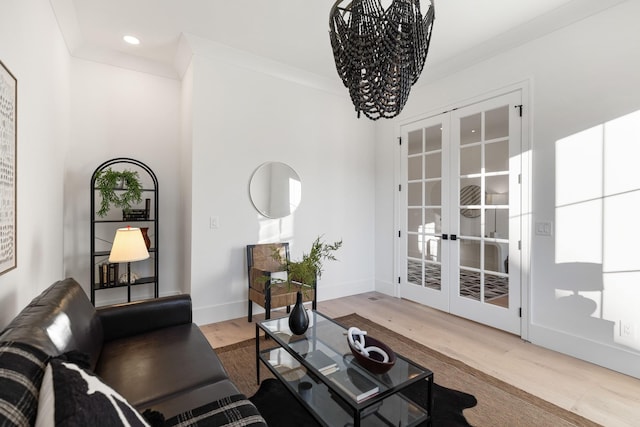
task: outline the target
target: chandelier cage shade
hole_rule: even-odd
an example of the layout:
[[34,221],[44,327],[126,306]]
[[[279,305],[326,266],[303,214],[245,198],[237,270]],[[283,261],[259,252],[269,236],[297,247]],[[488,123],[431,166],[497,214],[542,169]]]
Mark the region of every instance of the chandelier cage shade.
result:
[[[394,0],[385,11],[380,0],[338,0],[330,10],[330,39],[337,71],[348,91],[359,118],[362,111],[369,119],[392,118],[400,114],[408,99],[411,87],[420,77],[427,55],[435,17],[433,0],[429,2],[428,9],[423,17],[420,8],[420,0]],[[342,8],[341,3],[349,3]]]
[[133,262],[146,259],[150,256],[140,229],[138,228],[126,227],[128,228],[119,228],[116,233],[109,257],[109,262],[116,263]]

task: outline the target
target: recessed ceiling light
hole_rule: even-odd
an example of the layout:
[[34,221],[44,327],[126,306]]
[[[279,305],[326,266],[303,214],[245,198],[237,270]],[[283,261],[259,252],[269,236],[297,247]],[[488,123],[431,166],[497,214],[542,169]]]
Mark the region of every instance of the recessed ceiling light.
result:
[[140,44],[140,40],[137,37],[129,35],[125,35],[123,38],[124,41],[129,44],[134,45],[138,45]]

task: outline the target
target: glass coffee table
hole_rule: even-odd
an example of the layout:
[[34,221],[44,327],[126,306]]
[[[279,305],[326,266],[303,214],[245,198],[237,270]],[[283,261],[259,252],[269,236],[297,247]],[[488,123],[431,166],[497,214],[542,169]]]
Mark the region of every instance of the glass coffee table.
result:
[[[263,321],[256,324],[256,368],[258,385],[260,381],[260,367],[262,362],[273,373],[323,426],[416,426],[423,423],[430,425],[433,401],[433,372],[396,353],[397,359],[395,365],[385,374],[374,374],[359,365],[351,353],[346,336],[347,329],[318,311],[309,311],[310,326],[304,335],[293,335],[288,326],[288,317]],[[419,381],[426,381],[427,397],[425,402],[414,402],[403,393],[407,387]],[[260,339],[260,330],[264,331],[267,339]]]

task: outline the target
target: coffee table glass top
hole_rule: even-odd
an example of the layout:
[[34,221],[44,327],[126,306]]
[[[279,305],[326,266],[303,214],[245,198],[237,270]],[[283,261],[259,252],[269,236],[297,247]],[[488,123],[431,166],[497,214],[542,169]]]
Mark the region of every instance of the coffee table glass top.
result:
[[[287,317],[262,321],[256,325],[277,343],[263,344],[266,349],[258,349],[260,359],[298,396],[300,400],[316,412],[327,425],[337,425],[344,422],[345,416],[352,421],[359,416],[365,425],[385,424],[411,426],[424,421],[428,415],[424,410],[402,396],[402,389],[420,380],[432,381],[432,372],[397,354],[396,364],[385,374],[373,374],[358,364],[351,352],[346,335],[347,329],[317,311],[308,311],[310,326],[304,335],[295,335],[289,330]],[[365,383],[355,395],[344,383]],[[356,394],[369,396],[358,400]],[[418,402],[423,407],[431,406]],[[338,404],[343,410],[336,410]]]

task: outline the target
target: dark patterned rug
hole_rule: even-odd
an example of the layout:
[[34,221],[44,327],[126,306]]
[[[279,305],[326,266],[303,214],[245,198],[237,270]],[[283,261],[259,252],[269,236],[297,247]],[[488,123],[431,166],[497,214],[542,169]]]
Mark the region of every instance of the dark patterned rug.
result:
[[[273,379],[264,380],[255,395],[250,398],[266,421],[269,426],[280,427],[317,427],[321,426],[291,394],[280,381]],[[471,395],[434,384],[433,389],[434,406],[432,426],[465,427],[470,426],[463,414],[463,410],[475,406],[478,401]],[[404,394],[415,402],[425,401],[427,397],[426,384],[420,382],[407,389]],[[428,426],[426,422],[419,426]]]

